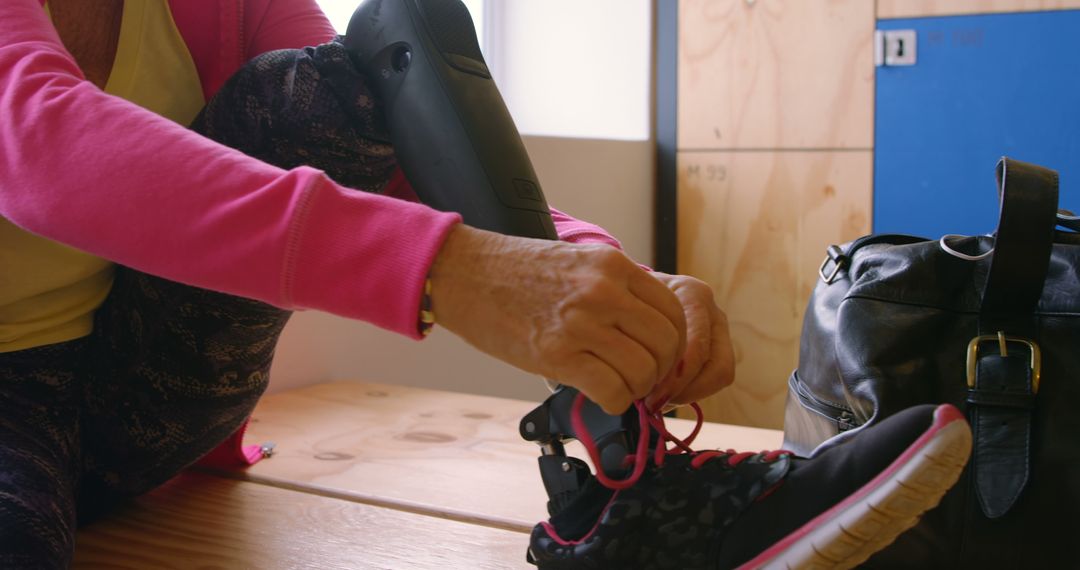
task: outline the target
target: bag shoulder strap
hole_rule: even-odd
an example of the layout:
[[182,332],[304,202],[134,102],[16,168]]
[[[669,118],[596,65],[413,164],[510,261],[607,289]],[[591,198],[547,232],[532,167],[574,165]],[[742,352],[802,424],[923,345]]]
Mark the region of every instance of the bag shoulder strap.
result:
[[1035,165],[1003,157],[996,167],[1000,202],[1000,214],[992,260],[982,297],[981,314],[990,318],[1012,314],[1028,315],[1033,312],[1041,295],[1049,264],[1050,255],[1055,233],[1058,198],[1058,175],[1055,171]]
[[1058,173],[1035,165],[1004,158],[998,163],[997,173],[1001,210],[992,259],[981,301],[978,334],[968,346],[969,369],[967,407],[974,438],[972,466],[976,493],[984,516],[993,519],[1008,514],[1029,481],[1032,419],[1038,389],[1040,360],[1035,311],[1045,282],[1056,228],[1058,189]]

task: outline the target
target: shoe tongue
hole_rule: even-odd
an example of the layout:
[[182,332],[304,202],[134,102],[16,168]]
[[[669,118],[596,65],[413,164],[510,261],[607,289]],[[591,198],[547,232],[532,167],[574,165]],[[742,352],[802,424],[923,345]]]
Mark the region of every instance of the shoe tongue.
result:
[[609,502],[615,492],[598,483],[595,477],[590,477],[575,497],[560,511],[556,513],[551,513],[550,523],[564,540],[577,540],[585,536],[596,524],[603,509]]

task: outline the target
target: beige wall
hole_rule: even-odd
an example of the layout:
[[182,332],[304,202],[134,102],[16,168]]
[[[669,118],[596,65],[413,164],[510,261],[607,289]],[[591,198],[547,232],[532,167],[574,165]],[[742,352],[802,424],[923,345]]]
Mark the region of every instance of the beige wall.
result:
[[[281,339],[271,376],[271,392],[331,380],[349,379],[421,386],[498,396],[540,400],[548,391],[537,377],[517,370],[475,350],[446,331],[439,329],[423,342],[415,342],[364,324],[313,311],[295,314]],[[637,260],[647,263],[652,261],[654,162],[652,141],[609,141],[536,137],[525,137],[525,142],[548,200],[553,206],[607,228],[622,241],[625,250]]]

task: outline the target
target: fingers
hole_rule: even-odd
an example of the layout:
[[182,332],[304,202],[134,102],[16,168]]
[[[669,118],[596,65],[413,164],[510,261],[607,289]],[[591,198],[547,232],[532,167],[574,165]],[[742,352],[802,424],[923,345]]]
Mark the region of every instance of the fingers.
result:
[[663,314],[636,297],[631,296],[627,306],[618,311],[616,323],[617,330],[646,350],[652,358],[653,362],[648,389],[637,397],[644,397],[660,379],[671,372],[682,354],[680,347],[680,334],[676,324]]
[[622,376],[608,363],[592,353],[581,353],[566,363],[566,373],[560,378],[560,382],[578,389],[589,399],[601,407],[606,414],[619,415],[626,411],[635,399]]
[[[457,334],[473,346],[519,368],[576,387],[609,412],[621,413],[634,401],[652,392],[659,379],[669,375],[687,350],[687,323],[682,301],[663,282],[644,271],[621,252],[608,246],[580,245],[504,236],[459,225],[449,234],[430,270],[434,311],[441,326]],[[694,338],[704,338],[709,335],[694,333]]]
[[667,402],[678,404],[690,403],[706,397],[729,385],[734,378],[734,360],[726,316],[716,305],[711,288],[701,281],[685,276],[672,276],[658,273],[657,277],[676,294],[684,311],[687,325],[687,341],[686,350],[678,367],[662,381],[646,399],[646,405],[651,409],[657,409]]
[[[561,339],[582,353],[575,366],[567,366],[562,373],[564,382],[578,387],[605,410],[624,411],[632,401],[643,398],[653,390],[660,376],[658,371],[669,367],[678,355],[678,332],[673,324],[659,312],[635,297],[627,294],[621,299],[611,299],[590,305],[590,309],[601,309],[600,314],[611,315],[612,323],[594,320],[587,326],[572,326],[573,335]],[[596,318],[597,313],[583,312],[573,317],[579,321]]]
[[687,331],[687,347],[677,367],[664,378],[646,400],[646,405],[651,411],[666,402],[673,401],[687,392],[688,387],[696,382],[701,383],[700,375],[711,359],[713,346],[713,315],[709,308],[698,305],[688,305],[686,309]]
[[686,350],[687,326],[683,305],[673,291],[662,282],[645,271],[641,270],[631,274],[628,285],[630,293],[661,314],[675,329],[677,342],[674,347],[668,346],[658,346],[655,352],[662,356],[658,359],[659,372],[661,376],[666,376],[671,372],[679,358]]
[[[602,252],[606,258],[600,266],[612,277],[622,274],[624,279],[600,280],[589,283],[579,291],[583,302],[572,311],[563,314],[564,330],[577,333],[563,341],[592,357],[592,361],[579,361],[579,367],[566,369],[569,374],[582,373],[581,365],[611,384],[617,377],[622,390],[608,386],[601,390],[591,379],[578,376],[562,379],[568,384],[577,386],[605,410],[624,411],[633,400],[644,398],[652,391],[659,380],[672,371],[686,347],[686,322],[681,303],[672,291],[617,251],[608,249]],[[582,322],[594,324],[590,327],[583,327]],[[607,368],[600,371],[598,362]]]
[[730,385],[734,378],[734,356],[726,316],[718,310],[711,328],[709,356],[704,365],[695,376],[689,377],[685,385],[670,398],[670,402],[676,404],[688,404],[705,398]]

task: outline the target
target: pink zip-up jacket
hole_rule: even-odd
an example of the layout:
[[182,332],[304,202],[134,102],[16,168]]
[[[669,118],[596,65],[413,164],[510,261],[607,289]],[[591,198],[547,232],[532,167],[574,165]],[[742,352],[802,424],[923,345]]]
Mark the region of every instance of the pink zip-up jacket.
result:
[[[256,299],[287,309],[317,309],[365,321],[418,339],[417,319],[424,280],[448,232],[461,217],[393,196],[416,198],[399,170],[384,196],[345,189],[314,168],[279,169],[214,142],[124,100],[106,94],[85,79],[72,56],[65,50],[42,8],[43,0],[3,0],[0,4],[0,215],[26,230],[138,270],[188,284]],[[251,57],[270,50],[320,44],[336,33],[314,0],[171,0],[172,14],[194,60],[207,98],[213,95],[230,75]],[[600,228],[553,211],[558,234],[566,241],[618,243]]]

